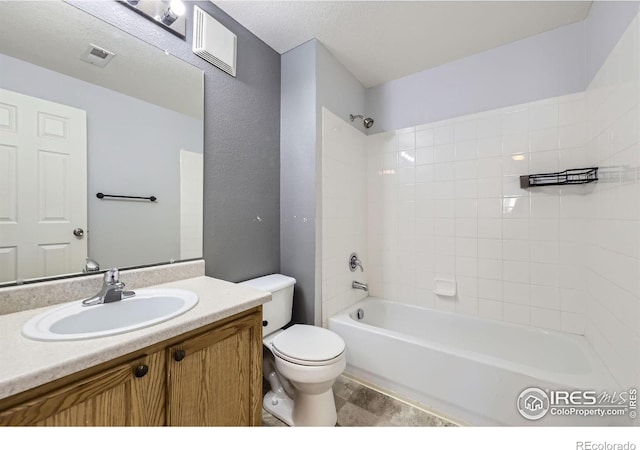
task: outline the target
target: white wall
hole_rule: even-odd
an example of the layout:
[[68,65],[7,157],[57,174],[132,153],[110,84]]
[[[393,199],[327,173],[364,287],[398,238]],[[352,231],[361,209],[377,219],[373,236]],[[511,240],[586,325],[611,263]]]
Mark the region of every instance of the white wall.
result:
[[[576,156],[584,152],[584,94],[575,94],[412,127],[368,137],[368,203],[370,287],[372,295],[448,311],[581,334],[584,329],[584,305],[575,301],[577,296],[572,255],[562,253],[563,221],[573,213],[560,207],[586,192],[583,187],[554,187],[524,190],[519,187],[519,175],[575,168]],[[455,298],[433,295],[435,279],[456,279],[458,292]]]
[[203,250],[203,155],[182,149],[180,151],[180,259],[184,259],[201,258]]
[[[367,165],[366,136],[340,117],[323,108],[322,115],[322,247],[322,324],[326,327],[328,318],[367,296],[366,292],[351,288],[351,281],[368,282],[367,227]],[[348,266],[349,257],[352,252],[356,252],[367,270],[351,272]]]
[[376,119],[376,124],[368,134],[397,129],[552,97],[582,91],[586,85],[586,24],[582,21],[492,49],[368,89],[366,101],[366,114]]
[[591,82],[586,93],[588,117],[586,158],[600,167],[600,180],[580,211],[582,219],[571,225],[574,234],[588,244],[584,253],[586,266],[583,294],[588,306],[586,336],[623,388],[640,385],[640,359],[637,352],[640,347],[640,185],[639,181],[640,149],[640,19],[636,16]]
[[376,119],[376,125],[368,134],[377,133],[488,110],[577,92],[584,91],[640,8],[640,1],[594,1],[585,20],[489,50],[367,89],[366,96],[366,113]]

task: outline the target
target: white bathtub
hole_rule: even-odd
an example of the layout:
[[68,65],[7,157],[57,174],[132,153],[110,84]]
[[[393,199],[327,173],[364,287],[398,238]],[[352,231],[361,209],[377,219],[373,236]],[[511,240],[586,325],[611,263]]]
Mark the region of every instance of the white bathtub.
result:
[[[519,394],[526,388],[533,387],[544,389],[569,389],[621,391],[583,337],[497,321],[426,309],[372,297],[369,297],[329,319],[329,327],[346,341],[347,373],[416,401],[455,420],[471,425],[632,425],[627,417],[601,417],[553,416],[549,414],[537,421],[527,420],[518,413],[516,405]],[[358,308],[365,312],[362,320],[357,319]]]

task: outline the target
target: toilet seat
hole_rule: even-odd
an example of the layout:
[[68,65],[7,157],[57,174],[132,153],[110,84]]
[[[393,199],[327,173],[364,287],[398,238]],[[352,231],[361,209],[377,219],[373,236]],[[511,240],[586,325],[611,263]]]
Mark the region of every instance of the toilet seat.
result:
[[345,344],[343,339],[335,333],[329,330],[319,327],[308,325],[294,325],[275,336],[271,342],[271,349],[275,355],[291,363],[308,366],[321,366],[333,364],[344,357]]

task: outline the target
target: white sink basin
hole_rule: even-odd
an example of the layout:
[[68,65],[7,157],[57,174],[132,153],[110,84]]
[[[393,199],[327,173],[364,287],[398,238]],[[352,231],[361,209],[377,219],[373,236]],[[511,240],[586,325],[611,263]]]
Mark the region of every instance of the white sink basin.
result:
[[193,308],[198,302],[198,296],[194,293],[186,290],[174,289],[138,289],[135,296],[115,302],[90,306],[83,306],[81,301],[74,302],[45,312],[30,319],[24,326],[22,331],[24,336],[31,339],[43,341],[58,341],[81,340],[120,334],[143,328],[169,320],[183,314]]

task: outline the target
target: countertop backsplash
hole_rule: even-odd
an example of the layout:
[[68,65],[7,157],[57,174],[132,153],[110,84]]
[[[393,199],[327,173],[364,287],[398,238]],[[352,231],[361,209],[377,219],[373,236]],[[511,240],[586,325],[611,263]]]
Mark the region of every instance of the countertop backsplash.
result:
[[[95,294],[102,288],[103,273],[93,275],[54,280],[8,287],[0,288],[0,315],[8,314],[87,298]],[[126,285],[128,290],[196,277],[204,276],[205,268],[205,260],[197,260],[121,271],[120,278]]]

